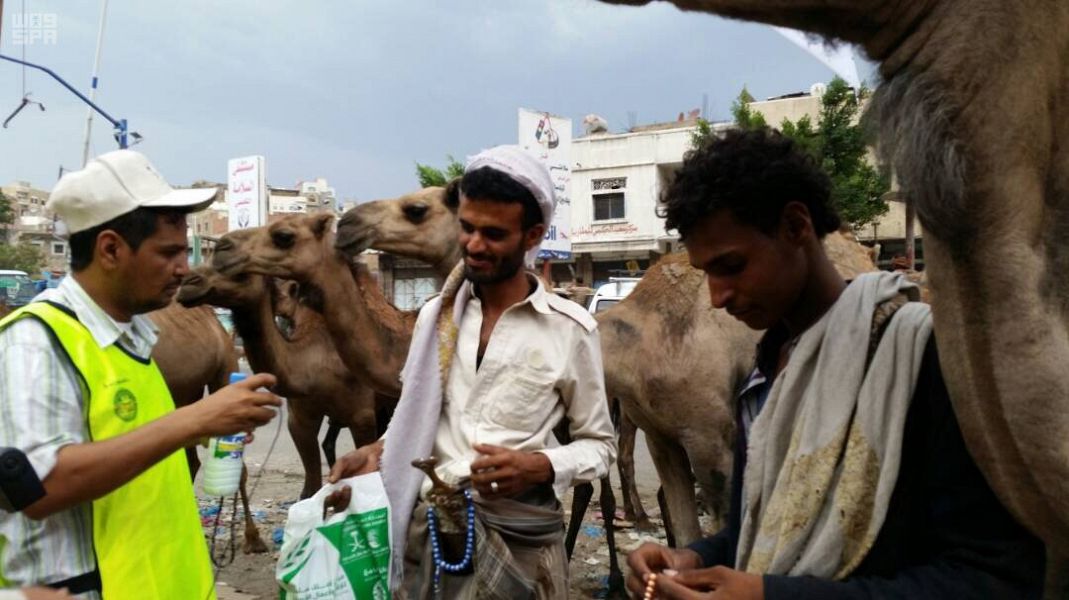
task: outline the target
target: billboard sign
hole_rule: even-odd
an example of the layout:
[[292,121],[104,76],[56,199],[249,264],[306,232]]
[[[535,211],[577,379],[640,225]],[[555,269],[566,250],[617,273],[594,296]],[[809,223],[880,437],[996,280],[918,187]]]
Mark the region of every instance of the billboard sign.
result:
[[570,119],[558,117],[545,112],[520,108],[518,115],[518,138],[520,146],[543,161],[549,170],[556,191],[557,203],[553,221],[548,227],[539,254],[539,258],[565,260],[571,259],[570,220],[570,192],[572,124]]

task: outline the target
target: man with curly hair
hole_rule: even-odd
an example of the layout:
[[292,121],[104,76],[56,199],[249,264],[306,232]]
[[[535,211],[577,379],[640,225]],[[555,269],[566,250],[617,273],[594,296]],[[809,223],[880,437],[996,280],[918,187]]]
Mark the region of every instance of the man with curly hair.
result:
[[918,301],[918,288],[895,273],[869,273],[845,283],[823,250],[822,239],[842,224],[831,202],[829,178],[808,155],[780,133],[764,130],[730,132],[689,153],[664,198],[665,229],[678,231],[693,266],[706,272],[711,302],[756,330],[767,330],[757,349],[755,367],[737,396],[735,456],[728,525],[715,535],[678,550],[648,543],[630,554],[628,588],[638,597],[742,599],[981,598],[1032,598],[1041,596],[1044,567],[1043,547],[1000,504],[968,454],[941,375],[929,308]]

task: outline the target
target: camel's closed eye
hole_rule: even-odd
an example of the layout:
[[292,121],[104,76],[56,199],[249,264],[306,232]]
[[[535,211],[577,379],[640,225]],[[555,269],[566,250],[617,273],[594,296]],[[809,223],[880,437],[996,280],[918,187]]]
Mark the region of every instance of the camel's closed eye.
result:
[[420,203],[406,205],[403,209],[403,211],[407,219],[415,223],[422,221],[429,209],[428,205]]
[[272,242],[276,247],[284,249],[294,246],[296,236],[292,231],[286,230],[277,230],[271,233]]

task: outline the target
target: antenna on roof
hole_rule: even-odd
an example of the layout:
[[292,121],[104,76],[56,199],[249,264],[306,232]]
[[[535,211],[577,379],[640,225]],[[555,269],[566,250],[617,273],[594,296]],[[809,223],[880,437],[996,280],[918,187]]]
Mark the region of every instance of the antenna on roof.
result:
[[629,130],[635,128],[637,124],[637,111],[627,111],[628,119],[628,124]]

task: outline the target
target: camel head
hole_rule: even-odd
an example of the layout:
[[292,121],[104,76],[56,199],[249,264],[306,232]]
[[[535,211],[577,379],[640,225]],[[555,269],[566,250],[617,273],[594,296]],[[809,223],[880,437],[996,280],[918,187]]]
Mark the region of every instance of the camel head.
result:
[[261,300],[265,291],[264,278],[242,271],[225,274],[208,265],[200,265],[192,270],[183,280],[176,299],[182,306],[191,307],[204,304],[225,308],[238,309],[255,307]]
[[430,187],[393,199],[384,199],[362,204],[346,212],[339,222],[336,243],[337,249],[351,258],[370,248],[417,259],[448,270],[461,259],[457,242],[458,226],[456,214],[459,203],[459,177],[444,187]]
[[334,249],[334,235],[331,229],[334,217],[330,214],[309,214],[288,216],[268,226],[231,232],[222,237],[216,247],[212,263],[213,267],[226,274],[246,272],[302,282],[310,282],[320,276],[330,277],[339,257]]

